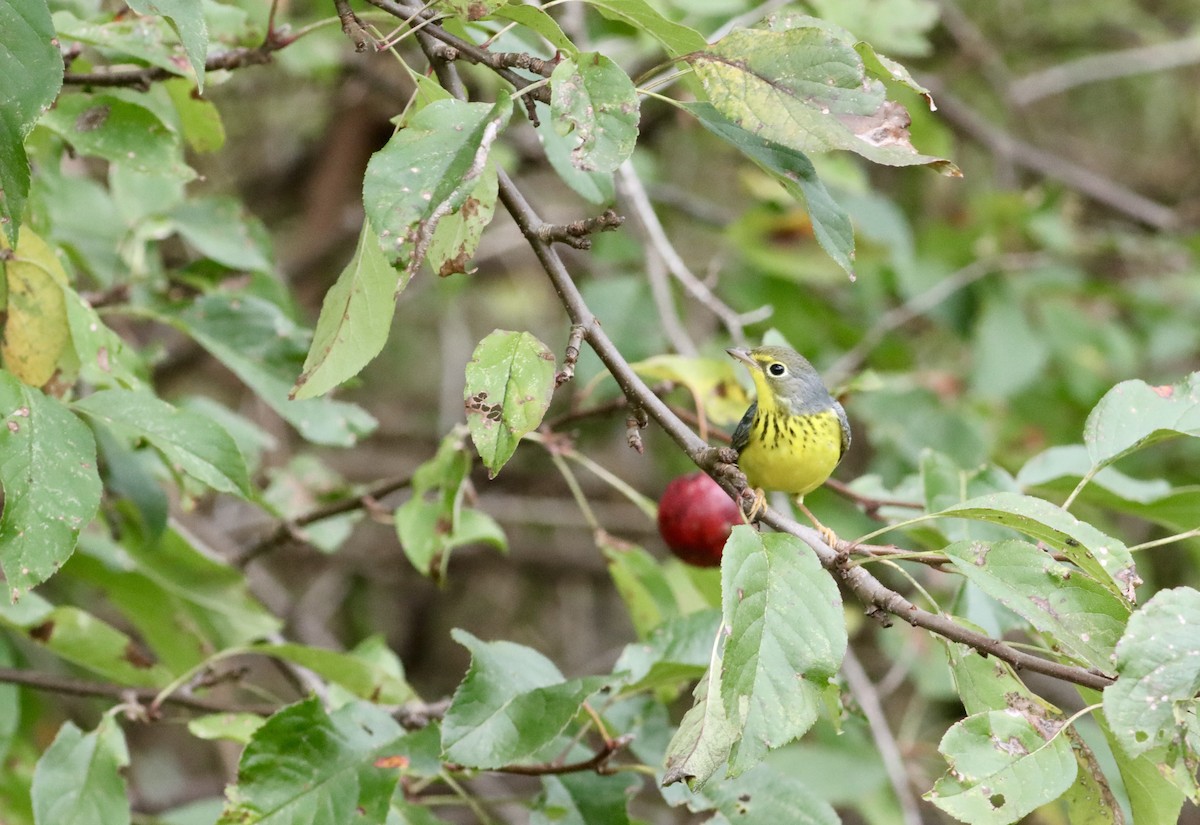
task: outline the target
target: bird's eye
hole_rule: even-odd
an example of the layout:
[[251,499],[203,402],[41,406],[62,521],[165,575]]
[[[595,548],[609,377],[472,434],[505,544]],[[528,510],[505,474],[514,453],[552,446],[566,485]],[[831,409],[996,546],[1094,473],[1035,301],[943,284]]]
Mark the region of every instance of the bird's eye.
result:
[[786,366],[783,363],[777,362],[769,364],[768,371],[771,376],[780,377],[786,374],[787,370]]

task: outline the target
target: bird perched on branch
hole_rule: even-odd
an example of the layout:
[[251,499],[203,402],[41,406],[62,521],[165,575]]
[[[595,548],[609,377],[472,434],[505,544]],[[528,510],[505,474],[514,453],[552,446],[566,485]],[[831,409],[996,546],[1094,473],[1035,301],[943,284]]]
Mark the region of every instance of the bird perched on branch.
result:
[[[757,400],[749,408],[735,430],[731,444],[738,454],[738,465],[755,491],[755,502],[749,515],[752,519],[765,505],[765,491],[779,491],[795,496],[803,509],[802,497],[826,481],[850,446],[851,432],[846,414],[841,404],[833,398],[808,360],[788,347],[764,346],[752,349],[730,348],[727,353],[747,366],[756,388]],[[833,535],[814,520],[821,532]]]

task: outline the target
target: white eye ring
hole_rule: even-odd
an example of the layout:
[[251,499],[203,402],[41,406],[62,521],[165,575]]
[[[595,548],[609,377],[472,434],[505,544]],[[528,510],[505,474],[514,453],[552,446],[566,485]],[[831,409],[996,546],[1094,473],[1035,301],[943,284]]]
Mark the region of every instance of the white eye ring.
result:
[[775,362],[769,365],[768,370],[769,374],[775,377],[783,377],[787,372],[787,368],[782,362]]

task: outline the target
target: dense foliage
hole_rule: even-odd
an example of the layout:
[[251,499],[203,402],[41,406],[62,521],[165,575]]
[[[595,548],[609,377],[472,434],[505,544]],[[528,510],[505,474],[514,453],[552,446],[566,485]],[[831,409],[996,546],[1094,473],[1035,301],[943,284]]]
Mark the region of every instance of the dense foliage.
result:
[[[1200,116],[1184,76],[1200,58],[1192,40],[1170,41],[1188,10],[1066,2],[1013,15],[924,0],[782,3],[601,0],[533,5],[486,0],[255,3],[250,0],[0,0],[0,485],[0,761],[0,823],[141,823],[780,822],[1171,823],[1199,796],[1200,591],[1190,569],[1200,547],[1200,451],[1200,288],[1187,221]],[[803,502],[841,537],[828,540],[778,499],[756,524],[734,526],[716,570],[670,558],[655,534],[655,499],[670,476],[701,467],[736,499],[749,492],[724,445],[751,398],[725,346],[785,342],[809,356],[845,401],[856,436],[838,479]]]

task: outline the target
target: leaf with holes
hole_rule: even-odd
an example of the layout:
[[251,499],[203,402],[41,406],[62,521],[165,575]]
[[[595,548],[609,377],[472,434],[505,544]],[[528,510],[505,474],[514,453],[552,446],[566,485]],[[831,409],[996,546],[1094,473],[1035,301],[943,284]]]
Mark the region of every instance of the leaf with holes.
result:
[[469,274],[475,271],[469,264],[477,249],[483,232],[493,219],[498,195],[498,176],[495,166],[489,163],[485,167],[474,188],[468,195],[461,205],[440,220],[431,240],[427,256],[431,267],[441,278],[455,274]]
[[1195,802],[1200,798],[1195,778],[1200,755],[1197,751],[1198,729],[1196,720],[1200,702],[1200,620],[1200,593],[1193,588],[1182,587],[1159,592],[1134,614],[1116,650],[1117,681],[1103,692],[1105,714],[1115,739],[1132,758],[1150,753],[1161,766],[1162,773]]
[[1129,618],[1130,606],[1106,586],[1085,573],[1056,562],[1048,553],[1025,541],[1003,541],[997,542],[965,541],[952,544],[943,550],[959,572],[990,596],[1031,623],[1037,630],[1048,635],[1067,653],[1102,671],[1111,671],[1113,651]]
[[639,103],[636,90],[628,75],[612,60],[595,51],[562,60],[551,75],[551,119],[558,133],[569,138],[571,145],[570,155],[573,166],[584,171],[612,172],[632,154],[638,137]]
[[1135,601],[1135,589],[1141,582],[1129,550],[1123,543],[1047,501],[1014,493],[1000,492],[976,497],[933,514],[934,518],[945,517],[966,518],[996,524],[1022,532],[1061,551],[1074,563],[1098,581],[1131,603]]
[[947,176],[962,174],[948,160],[920,154],[912,147],[908,132],[909,117],[903,106],[887,99],[884,83],[867,75],[860,54],[833,32],[808,27],[782,31],[740,30],[686,57],[696,72],[714,107],[735,124],[768,140],[802,152],[822,152],[839,149],[852,151],[874,162],[892,166],[928,165]]
[[1078,768],[1069,737],[1058,734],[1064,722],[1044,716],[1032,709],[1020,713],[1011,709],[989,711],[970,716],[951,727],[938,746],[950,765],[949,770],[924,797],[958,819],[978,825],[1008,825],[1062,795],[1074,782]]
[[452,99],[436,100],[423,107],[369,160],[363,184],[363,202],[370,224],[378,235],[383,252],[389,261],[414,273],[424,259],[440,220],[465,203],[488,168],[491,147],[511,116],[512,104],[507,94],[501,93],[496,104],[468,103]]
[[467,365],[464,395],[468,425],[472,439],[491,477],[495,476],[512,455],[521,437],[538,426],[549,406],[554,387],[555,359],[548,347],[530,333],[496,330],[480,342]]

